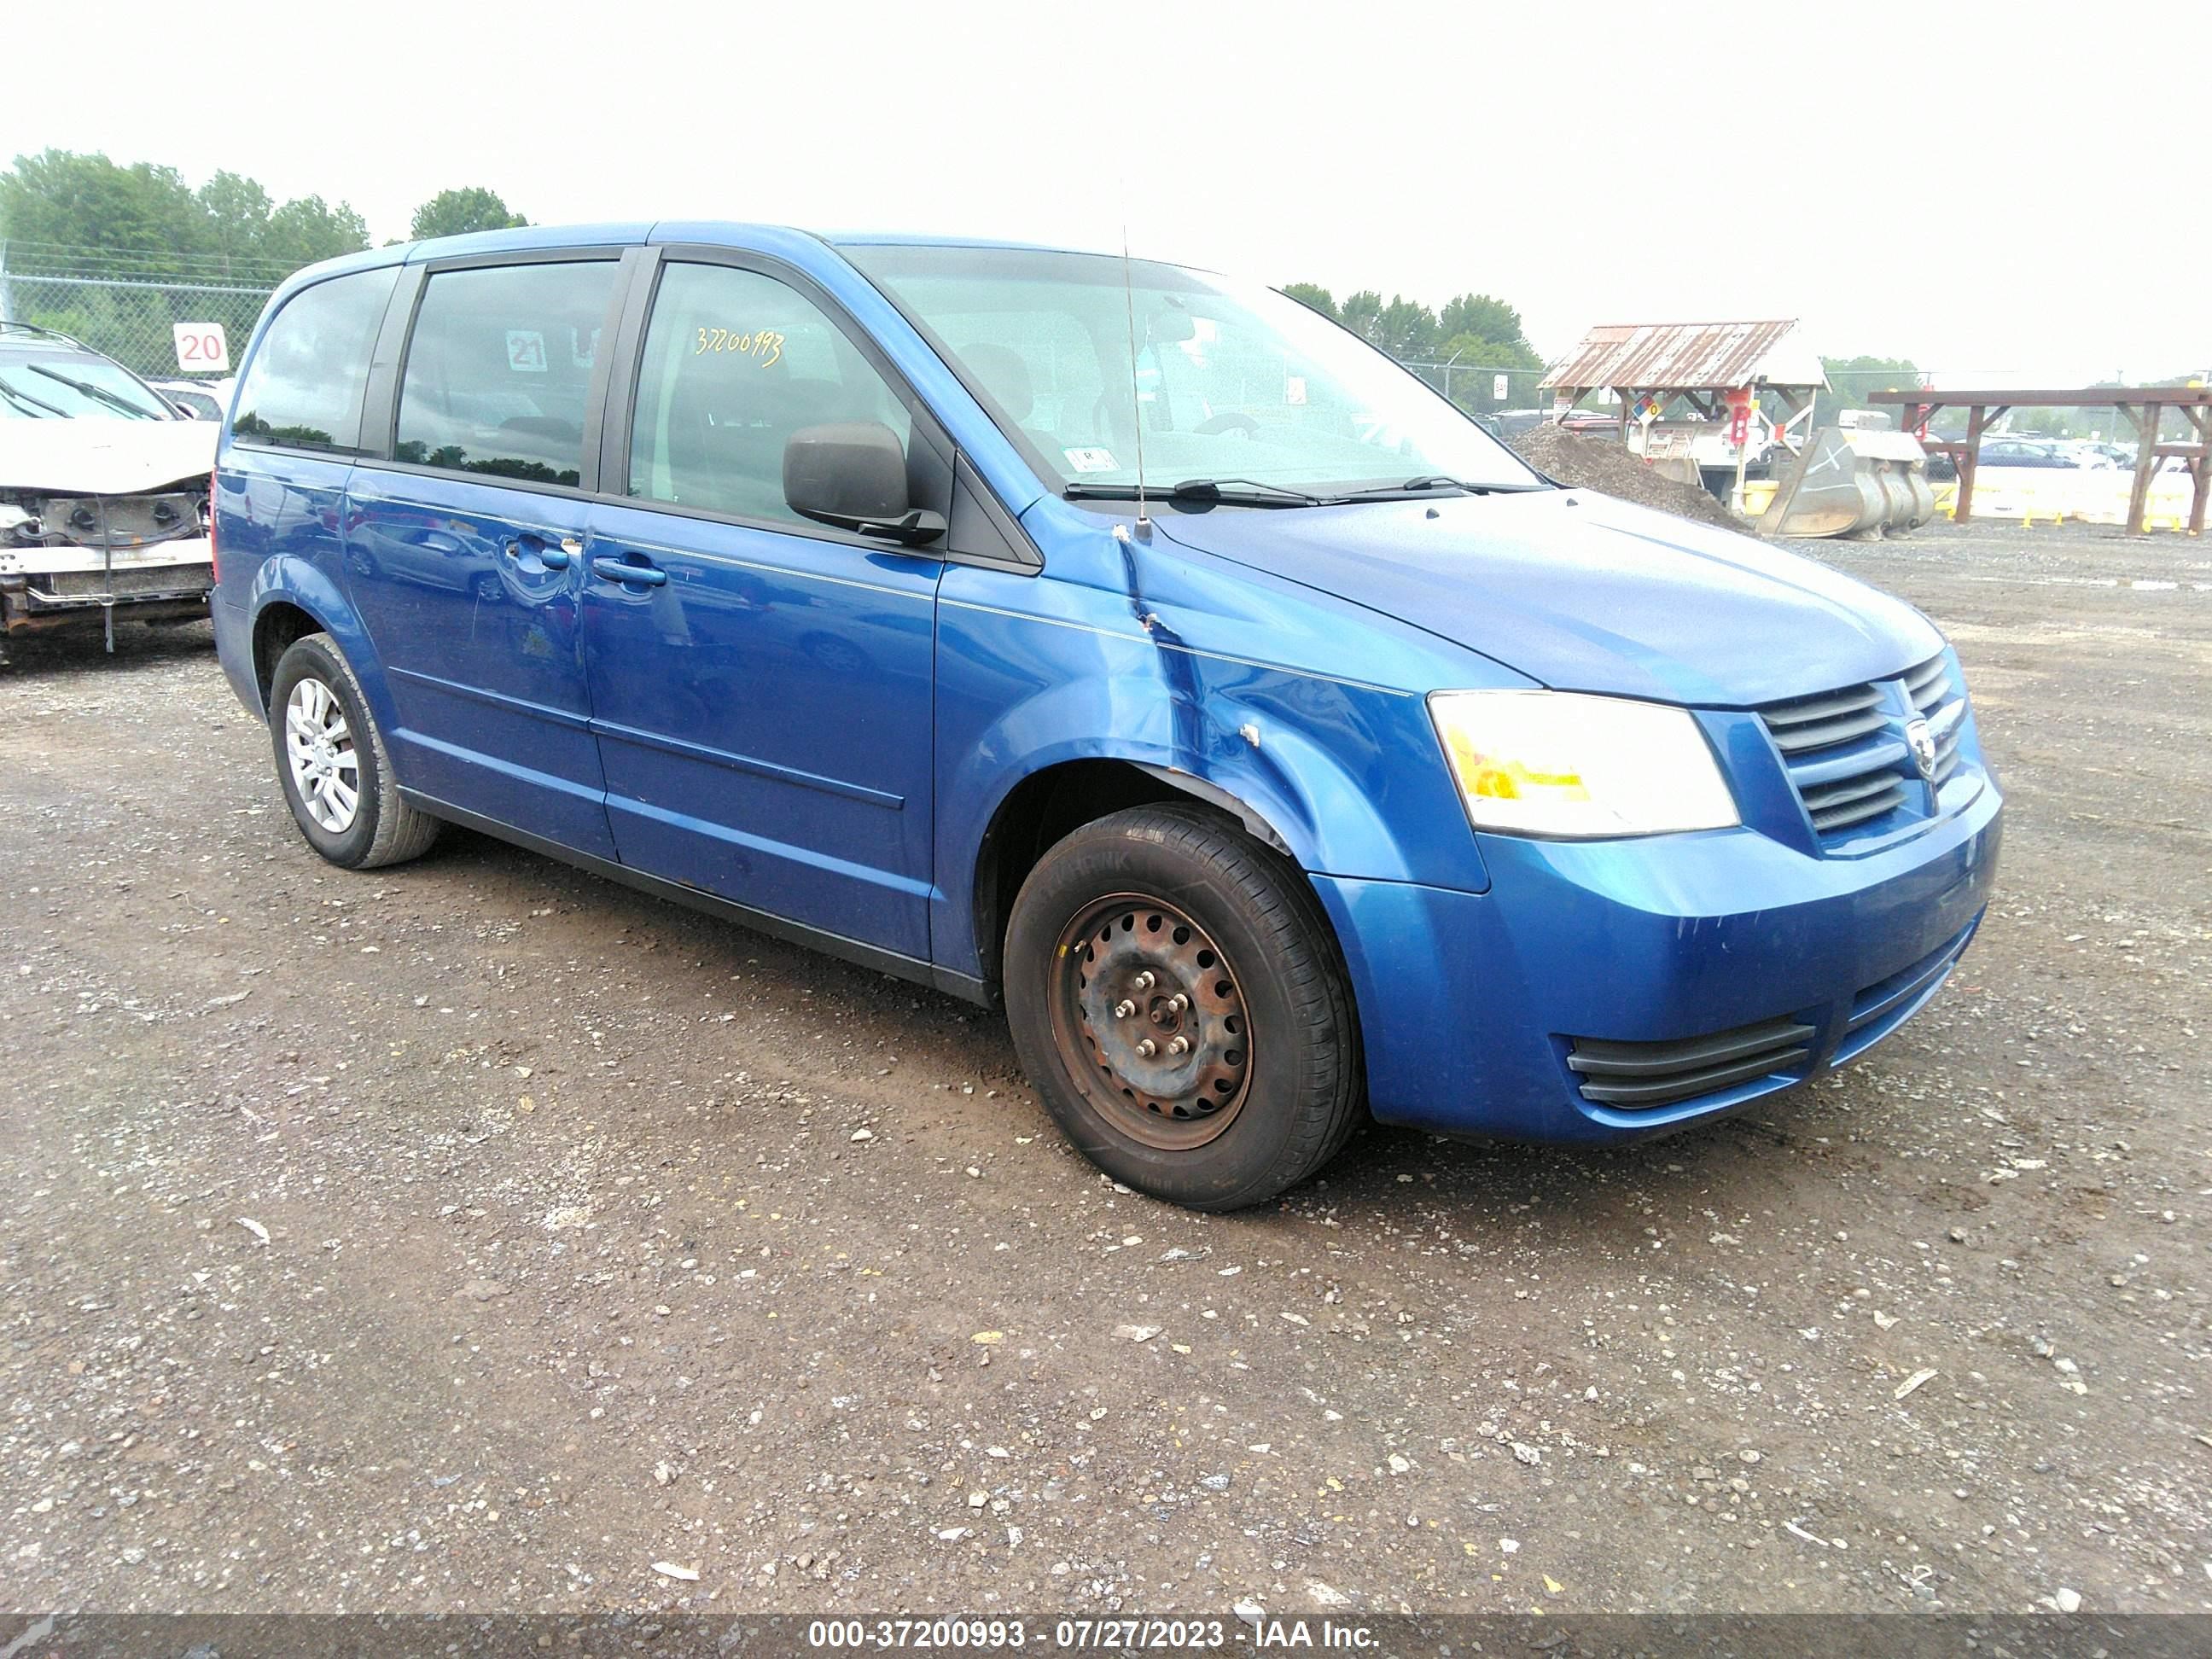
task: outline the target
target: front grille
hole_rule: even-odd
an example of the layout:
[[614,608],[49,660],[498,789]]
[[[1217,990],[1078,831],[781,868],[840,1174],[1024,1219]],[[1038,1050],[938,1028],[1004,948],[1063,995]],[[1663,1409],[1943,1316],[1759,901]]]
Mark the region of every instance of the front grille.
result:
[[[1872,683],[1766,706],[1759,712],[1816,834],[1826,844],[1907,807],[1918,775],[1900,717],[1884,683]],[[1957,769],[1966,706],[1944,657],[1939,655],[1901,677],[1904,698],[1917,715],[1927,719],[1936,745],[1933,782],[1938,788]]]
[[1801,1070],[1810,1059],[1814,1027],[1784,1018],[1695,1038],[1661,1042],[1625,1042],[1584,1038],[1572,1039],[1566,1065],[1581,1077],[1581,1094],[1594,1103],[1647,1109],[1677,1103],[1774,1073]]
[[1842,692],[1832,693],[1772,706],[1762,714],[1778,747],[1788,757],[1837,747],[1881,730],[1886,723],[1877,688],[1869,684]]
[[1940,656],[1906,677],[1906,695],[1920,714],[1928,719],[1936,743],[1936,762],[1931,780],[1939,787],[1957,769],[1965,706],[1963,696],[1958,694],[1947,664]]
[[1905,804],[1905,787],[1912,764],[1909,748],[1884,706],[1880,687],[1869,684],[1767,707],[1760,713],[1817,833],[1824,837],[1887,814]]
[[1929,714],[1946,702],[1951,686],[1949,671],[1943,659],[1939,656],[1908,674],[1905,680],[1908,698],[1923,715]]

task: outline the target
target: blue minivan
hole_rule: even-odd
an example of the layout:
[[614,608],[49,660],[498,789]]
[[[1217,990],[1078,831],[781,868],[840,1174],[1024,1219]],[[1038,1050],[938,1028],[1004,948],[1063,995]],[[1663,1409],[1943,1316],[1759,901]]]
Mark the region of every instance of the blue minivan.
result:
[[448,822],[1006,1012],[1021,1064],[1073,1143],[1119,1181],[1189,1206],[1224,1211],[1270,1198],[1322,1167],[1364,1114],[1444,1135],[1603,1143],[1704,1122],[1862,1054],[1929,1000],[1974,933],[1994,878],[2001,810],[1954,653],[1918,611],[1810,560],[1546,479],[1382,354],[1283,295],[1176,265],[1049,249],[696,222],[519,229],[383,249],[301,271],[273,298],[248,349],[214,478],[219,653],[239,697],[269,724],[279,782],[305,839],[331,863],[364,869],[420,855]]

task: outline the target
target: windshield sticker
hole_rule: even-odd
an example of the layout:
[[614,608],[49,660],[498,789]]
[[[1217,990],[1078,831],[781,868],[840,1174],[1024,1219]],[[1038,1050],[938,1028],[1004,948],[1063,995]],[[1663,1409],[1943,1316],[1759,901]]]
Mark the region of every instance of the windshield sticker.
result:
[[506,335],[507,360],[510,369],[514,372],[544,374],[548,372],[548,360],[543,333],[538,331],[508,330]]
[[574,368],[588,369],[593,367],[601,332],[599,328],[594,327],[587,332],[572,326],[569,331],[571,363]]
[[1109,449],[1102,447],[1069,447],[1061,452],[1068,462],[1077,471],[1085,473],[1118,471],[1118,464]]
[[746,356],[765,368],[780,361],[786,337],[784,334],[769,330],[744,332],[721,328],[702,326],[697,327],[694,354],[727,353]]
[[1307,404],[1307,381],[1304,376],[1287,376],[1285,383],[1285,404],[1292,406],[1301,406]]

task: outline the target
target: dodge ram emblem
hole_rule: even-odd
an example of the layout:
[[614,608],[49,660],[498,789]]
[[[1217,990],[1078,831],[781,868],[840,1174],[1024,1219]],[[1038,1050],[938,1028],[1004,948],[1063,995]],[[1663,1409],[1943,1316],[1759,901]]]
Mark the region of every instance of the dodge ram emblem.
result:
[[1917,769],[1923,779],[1933,785],[1937,753],[1936,741],[1928,720],[1917,718],[1909,722],[1905,728],[1905,736]]

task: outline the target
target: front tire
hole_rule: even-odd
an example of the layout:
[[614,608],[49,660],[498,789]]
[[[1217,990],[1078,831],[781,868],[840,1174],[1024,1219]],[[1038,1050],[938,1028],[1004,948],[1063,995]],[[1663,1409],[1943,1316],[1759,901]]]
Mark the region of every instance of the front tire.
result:
[[440,822],[410,806],[400,797],[384,742],[352,670],[327,632],[300,637],[283,653],[271,678],[269,720],[280,781],[296,823],[311,847],[324,859],[342,868],[362,869],[403,862],[426,852],[439,834]]
[[1267,1200],[1314,1174],[1340,1150],[1360,1115],[1364,1080],[1354,1008],[1335,942],[1310,888],[1296,868],[1224,820],[1205,810],[1176,805],[1133,808],[1079,828],[1045,854],[1017,897],[1006,942],[1004,981],[1010,1025],[1024,1069],[1073,1143],[1109,1176],[1133,1188],[1194,1209],[1226,1212]]

